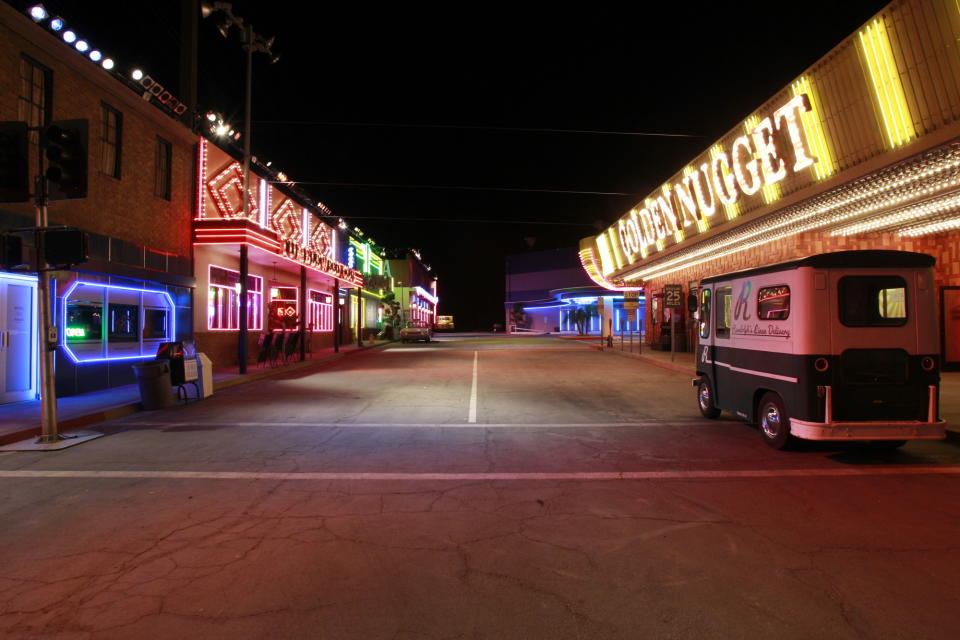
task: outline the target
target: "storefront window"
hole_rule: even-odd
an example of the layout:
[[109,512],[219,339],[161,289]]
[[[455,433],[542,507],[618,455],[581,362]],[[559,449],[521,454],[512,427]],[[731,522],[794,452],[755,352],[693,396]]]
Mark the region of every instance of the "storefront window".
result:
[[299,289],[295,287],[281,286],[271,286],[270,293],[268,331],[281,330],[286,331],[296,329],[299,325]]
[[[210,265],[210,281],[208,295],[208,328],[212,330],[239,330],[240,288],[239,272],[216,266]],[[262,330],[263,296],[263,279],[257,276],[247,275],[247,293],[248,297],[247,318],[248,329],[257,331]]]
[[96,293],[96,300],[89,296],[67,301],[64,328],[66,344],[79,356],[94,357],[102,357],[103,345],[102,341],[103,327],[103,315],[102,292],[98,291],[90,293]]
[[164,291],[76,281],[70,286],[64,295],[63,314],[60,322],[64,352],[77,363],[94,361],[145,358],[154,357],[160,342],[172,340],[175,336],[173,299]]
[[314,290],[309,290],[309,303],[308,330],[323,332],[328,332],[333,330],[333,314],[332,295]]
[[143,338],[147,340],[155,339],[160,340],[164,339],[167,334],[168,311],[166,309],[150,308],[144,308]]

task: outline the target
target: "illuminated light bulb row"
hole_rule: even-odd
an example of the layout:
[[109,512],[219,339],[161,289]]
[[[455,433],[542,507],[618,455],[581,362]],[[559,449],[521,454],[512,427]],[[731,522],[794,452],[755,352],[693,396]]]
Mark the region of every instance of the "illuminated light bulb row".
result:
[[[960,165],[960,145],[954,144],[946,148],[930,152],[916,160],[893,167],[822,195],[806,203],[798,204],[770,217],[724,235],[712,241],[692,248],[666,260],[642,267],[624,275],[624,280],[648,279],[690,267],[783,237],[837,223],[854,216],[866,215],[915,198],[933,194],[956,185],[958,180],[957,169]],[[906,185],[914,187],[903,193],[895,193]],[[772,237],[765,235],[772,232],[776,235]]]
[[[232,126],[225,122],[222,116],[213,112],[207,112],[205,115],[210,132],[220,137],[229,137],[237,141],[241,136],[240,132],[233,129]],[[265,166],[270,166],[271,162],[267,162]]]
[[950,218],[952,219],[943,220],[904,229],[899,232],[898,235],[908,237],[914,237],[934,234],[953,230],[960,229],[960,218]]
[[52,15],[39,3],[29,8],[27,12],[35,22],[40,23],[47,21],[47,27],[52,31],[59,34],[65,43],[72,45],[79,53],[86,55],[93,63],[99,63],[105,70],[112,70],[116,64],[111,58],[107,57],[99,50],[93,47],[84,39],[79,36],[76,31],[66,28],[66,23],[62,18]]
[[[903,223],[946,211],[954,208],[960,205],[960,196],[954,195],[944,199],[904,208],[892,213],[880,216],[872,219],[842,227],[831,232],[831,236],[847,236],[899,225]],[[955,186],[960,180],[953,180]]]

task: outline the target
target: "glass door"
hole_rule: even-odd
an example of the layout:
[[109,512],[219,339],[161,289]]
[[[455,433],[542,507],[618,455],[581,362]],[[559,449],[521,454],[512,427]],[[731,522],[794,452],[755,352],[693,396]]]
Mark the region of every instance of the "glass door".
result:
[[37,340],[37,284],[35,278],[0,274],[0,404],[35,399],[37,392],[38,345]]

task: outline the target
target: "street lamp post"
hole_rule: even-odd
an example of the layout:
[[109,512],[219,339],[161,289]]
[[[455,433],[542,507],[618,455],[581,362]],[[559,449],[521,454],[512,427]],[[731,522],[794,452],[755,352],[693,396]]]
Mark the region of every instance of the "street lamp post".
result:
[[[244,23],[243,19],[233,14],[231,3],[215,2],[201,4],[201,11],[204,19],[214,13],[221,13],[223,21],[218,28],[222,36],[227,37],[231,27],[237,26],[241,33],[241,41],[245,56],[245,79],[242,169],[243,178],[242,209],[243,220],[248,220],[250,191],[249,178],[251,150],[252,59],[254,51],[268,54],[271,63],[277,62],[279,56],[273,54],[271,49],[274,38],[266,39],[254,32],[252,25]],[[239,281],[240,279],[238,354],[239,373],[244,375],[247,371],[248,312],[248,279],[249,267],[248,248],[246,244],[242,244],[240,250]]]

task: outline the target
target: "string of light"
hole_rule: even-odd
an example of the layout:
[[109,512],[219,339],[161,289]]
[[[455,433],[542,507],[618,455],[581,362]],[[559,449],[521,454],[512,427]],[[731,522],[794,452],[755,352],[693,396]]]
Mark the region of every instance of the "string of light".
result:
[[658,277],[707,262],[789,236],[819,228],[828,227],[847,220],[868,215],[955,188],[960,184],[960,142],[928,152],[917,158],[886,169],[785,209],[779,213],[737,229],[672,256],[641,267],[624,275],[622,279],[631,281]]

